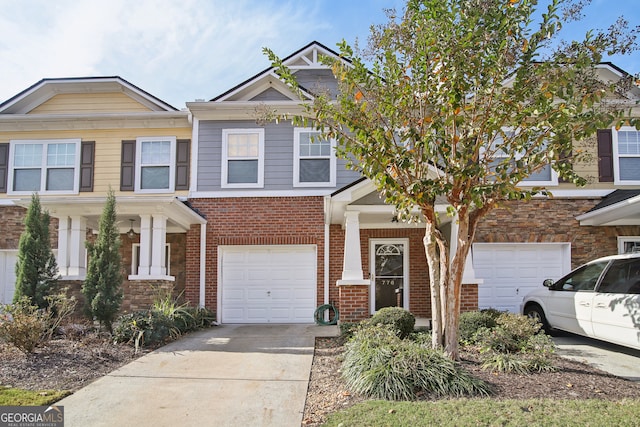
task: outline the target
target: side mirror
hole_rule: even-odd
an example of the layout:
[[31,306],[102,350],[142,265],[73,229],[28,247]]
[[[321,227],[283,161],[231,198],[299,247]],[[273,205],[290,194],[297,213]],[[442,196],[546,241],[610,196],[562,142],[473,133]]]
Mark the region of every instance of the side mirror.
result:
[[554,280],[552,279],[545,279],[543,282],[543,286],[549,288],[553,287],[554,283]]

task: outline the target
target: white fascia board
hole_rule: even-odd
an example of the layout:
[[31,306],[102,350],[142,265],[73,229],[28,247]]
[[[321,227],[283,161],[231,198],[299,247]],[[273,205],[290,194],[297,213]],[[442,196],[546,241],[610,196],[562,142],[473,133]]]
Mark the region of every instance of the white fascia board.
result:
[[580,221],[580,225],[589,225],[593,226],[604,225],[608,225],[612,223],[619,225],[623,224],[630,225],[636,224],[639,221],[631,219],[629,224],[626,224],[622,218],[633,215],[638,215],[640,212],[640,195],[638,195],[603,208],[577,216],[576,220]]
[[187,107],[195,117],[201,120],[256,120],[256,109],[267,107],[275,114],[281,116],[299,116],[305,114],[305,109],[300,101],[272,101],[268,102],[254,101],[230,101],[225,103],[211,102],[193,102],[187,103]]
[[0,126],[5,131],[48,130],[93,129],[97,127],[105,129],[110,128],[116,129],[121,128],[191,128],[188,111],[157,111],[155,112],[122,113],[78,114],[59,114],[55,115],[45,114],[18,114],[0,115]]
[[240,190],[218,191],[194,191],[189,194],[189,199],[220,198],[248,198],[271,197],[303,197],[307,196],[312,197],[321,197],[330,195],[336,189],[309,189],[287,190],[266,190],[257,189],[253,190],[248,190],[244,191]]

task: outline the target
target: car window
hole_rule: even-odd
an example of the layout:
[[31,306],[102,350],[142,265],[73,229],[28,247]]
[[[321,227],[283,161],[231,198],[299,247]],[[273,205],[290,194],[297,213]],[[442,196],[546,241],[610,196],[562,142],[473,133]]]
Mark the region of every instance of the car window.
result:
[[593,291],[600,276],[608,263],[608,261],[603,261],[584,266],[574,271],[554,284],[553,289],[560,291]]
[[614,261],[605,274],[598,290],[599,292],[608,293],[627,293],[640,294],[640,259],[635,258],[633,259],[623,259]]

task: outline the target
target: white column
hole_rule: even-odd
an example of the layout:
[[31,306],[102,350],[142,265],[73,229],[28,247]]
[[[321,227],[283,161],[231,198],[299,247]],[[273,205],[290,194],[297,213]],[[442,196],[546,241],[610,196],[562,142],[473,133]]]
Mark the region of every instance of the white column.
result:
[[353,211],[347,211],[345,214],[345,238],[343,263],[342,280],[364,280],[362,266],[361,250],[360,241],[359,212]]
[[69,276],[86,277],[86,251],[85,247],[86,233],[86,218],[79,216],[71,216],[71,226],[69,240],[69,265],[68,272]]
[[58,221],[58,245],[57,262],[60,275],[64,277],[69,275],[68,271],[69,261],[69,217],[61,217]]
[[152,239],[151,230],[151,215],[140,215],[141,220],[140,237],[140,253],[138,261],[138,276],[148,276],[150,273]]
[[153,228],[152,235],[153,233],[152,242],[153,240],[152,249],[152,259],[150,273],[153,276],[166,276],[166,262],[165,257],[166,235],[166,227],[167,217],[163,215],[153,215]]

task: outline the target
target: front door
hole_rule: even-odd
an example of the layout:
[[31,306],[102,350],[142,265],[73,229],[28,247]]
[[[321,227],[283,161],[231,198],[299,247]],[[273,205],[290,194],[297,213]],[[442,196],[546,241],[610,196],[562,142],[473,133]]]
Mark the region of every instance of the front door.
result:
[[371,263],[372,293],[371,310],[373,314],[380,309],[386,307],[407,307],[408,297],[408,276],[407,253],[408,241],[393,239],[395,240],[380,239],[382,240],[371,240]]

